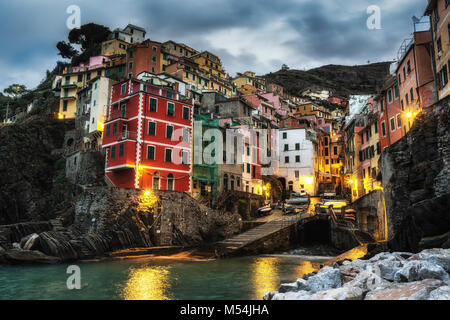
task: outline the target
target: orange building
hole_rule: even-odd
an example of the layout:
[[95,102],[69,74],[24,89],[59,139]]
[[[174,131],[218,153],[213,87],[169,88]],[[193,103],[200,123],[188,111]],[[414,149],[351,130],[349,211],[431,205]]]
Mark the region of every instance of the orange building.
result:
[[161,50],[161,43],[149,40],[147,40],[141,43],[133,45],[128,48],[127,53],[126,61],[127,75],[128,78],[135,78],[141,73],[145,71],[150,73],[157,74],[161,73],[161,66],[160,62]]
[[433,67],[436,73],[436,85],[438,89],[438,99],[441,100],[450,94],[449,78],[450,66],[450,56],[449,52],[450,44],[450,10],[449,1],[445,0],[428,0],[428,5],[425,12],[425,15],[429,15],[431,19],[431,35],[433,43],[432,58],[433,56]]

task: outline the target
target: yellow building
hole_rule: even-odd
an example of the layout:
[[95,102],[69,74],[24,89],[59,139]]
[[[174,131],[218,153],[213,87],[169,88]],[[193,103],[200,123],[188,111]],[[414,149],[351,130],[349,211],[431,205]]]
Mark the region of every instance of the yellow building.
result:
[[200,52],[182,43],[178,43],[171,40],[164,42],[161,46],[161,56],[160,60],[161,64],[160,69],[162,72],[166,71],[167,66],[171,64],[174,60],[170,57],[190,58]]
[[314,115],[318,118],[332,119],[332,114],[324,107],[317,104],[313,102],[306,102],[299,104],[296,108],[295,115],[302,116]]
[[203,72],[199,69],[198,65],[189,59],[180,59],[180,60],[166,67],[166,73],[174,75],[181,79],[185,82],[191,84],[195,90],[213,90],[218,91],[228,97],[233,97],[236,93],[233,87],[229,82],[224,79],[212,76],[211,74]]
[[192,60],[196,63],[197,63],[200,69],[203,70],[208,73],[218,77],[222,79],[227,79],[227,75],[223,69],[219,57],[207,51],[203,51],[203,52],[197,54],[191,57]]
[[449,52],[450,44],[449,29],[450,31],[450,7],[447,0],[428,0],[428,5],[425,12],[425,15],[429,15],[431,19],[431,31],[434,51],[432,55],[434,65],[436,73],[439,100],[443,99],[449,95],[450,91],[449,77],[450,67],[448,63],[450,56]]
[[256,76],[254,72],[247,71],[242,74],[240,74],[232,80],[233,83],[240,92],[245,95],[249,94],[253,94],[261,92],[266,92],[266,84],[264,79]]
[[102,42],[101,47],[101,55],[110,57],[108,56],[122,55],[126,55],[128,46],[129,46],[129,43],[119,39],[114,39]]

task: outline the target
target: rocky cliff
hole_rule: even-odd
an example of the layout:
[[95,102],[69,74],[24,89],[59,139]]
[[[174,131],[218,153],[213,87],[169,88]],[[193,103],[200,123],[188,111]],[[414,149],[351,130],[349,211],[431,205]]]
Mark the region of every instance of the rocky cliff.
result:
[[[449,237],[444,235],[450,231],[450,114],[449,101],[445,100],[418,115],[413,126],[407,135],[383,152],[379,163],[382,176],[388,223],[388,242],[382,246],[378,246],[376,250],[405,251],[415,252],[427,247],[450,247]],[[432,241],[433,237],[438,237],[440,241]],[[431,241],[428,246],[427,241]]]

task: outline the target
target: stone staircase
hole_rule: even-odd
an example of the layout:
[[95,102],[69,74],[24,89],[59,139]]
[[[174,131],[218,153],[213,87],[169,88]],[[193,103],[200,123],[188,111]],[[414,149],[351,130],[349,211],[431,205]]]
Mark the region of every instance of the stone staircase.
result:
[[261,240],[275,233],[292,226],[298,222],[298,217],[291,217],[289,218],[279,219],[267,222],[265,224],[256,227],[245,232],[228,239],[218,242],[215,244],[218,251],[223,255],[228,255],[238,251],[253,243]]

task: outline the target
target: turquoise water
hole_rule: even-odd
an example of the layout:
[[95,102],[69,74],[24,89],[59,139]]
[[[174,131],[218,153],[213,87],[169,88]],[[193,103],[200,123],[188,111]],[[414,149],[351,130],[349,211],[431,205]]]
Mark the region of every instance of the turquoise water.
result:
[[303,275],[318,269],[319,264],[301,260],[296,257],[250,257],[199,262],[185,261],[181,262],[171,261],[141,261],[131,260],[83,263],[76,264],[81,268],[81,290],[71,290],[67,289],[66,281],[70,275],[66,273],[68,265],[0,267],[0,300],[16,299],[43,300],[62,299],[66,300],[79,299],[89,300],[94,299],[126,299],[155,300],[172,299],[181,300],[185,299],[200,300],[240,300],[244,299],[261,300],[264,293],[268,291],[276,290],[281,283],[292,282]]

